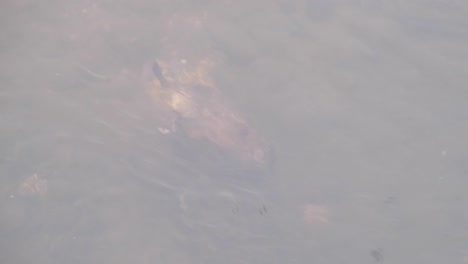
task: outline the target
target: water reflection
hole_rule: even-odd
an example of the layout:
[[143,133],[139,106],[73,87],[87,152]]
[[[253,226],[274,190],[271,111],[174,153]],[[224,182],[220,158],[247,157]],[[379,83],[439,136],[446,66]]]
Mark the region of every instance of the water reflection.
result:
[[[455,235],[466,228],[466,143],[466,88],[466,4],[462,1],[413,3],[374,1],[207,1],[57,1],[45,6],[31,0],[8,0],[2,4],[4,22],[0,68],[0,166],[1,199],[0,238],[3,263],[331,263],[351,262],[458,263],[466,261],[466,238]],[[269,170],[269,151],[266,143],[273,143],[278,150],[278,170]],[[150,78],[142,78],[142,65],[158,60],[160,69],[149,69]],[[200,64],[215,61],[208,78]]]

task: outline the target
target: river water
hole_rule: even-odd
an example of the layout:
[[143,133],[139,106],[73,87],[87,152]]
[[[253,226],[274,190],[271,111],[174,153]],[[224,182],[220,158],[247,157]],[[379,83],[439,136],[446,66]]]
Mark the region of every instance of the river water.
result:
[[[466,204],[468,141],[467,108],[468,44],[468,5],[463,1],[312,1],[183,1],[116,0],[53,1],[10,0],[1,2],[0,126],[0,263],[425,263],[468,263],[467,233],[468,213]],[[149,98],[142,81],[142,69],[149,61],[169,55],[190,61],[209,55],[221,59],[211,74],[229,109],[235,109],[268,147],[268,167],[241,158],[211,141],[192,138],[182,133],[163,133],[161,122],[167,115]]]

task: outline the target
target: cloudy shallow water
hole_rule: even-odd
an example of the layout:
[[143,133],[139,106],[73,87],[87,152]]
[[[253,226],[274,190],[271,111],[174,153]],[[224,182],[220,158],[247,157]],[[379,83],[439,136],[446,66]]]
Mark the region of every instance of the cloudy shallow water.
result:
[[[468,155],[468,91],[465,86],[468,81],[468,5],[463,1],[281,1],[76,1],[49,1],[9,0],[1,3],[0,122],[0,263],[468,263],[467,159]],[[235,109],[268,147],[268,166],[260,166],[206,140],[193,139],[182,133],[163,133],[169,114],[145,93],[143,67],[156,58],[164,58],[175,53],[187,62],[208,55],[220,60],[211,74],[228,109]],[[186,126],[204,126],[196,120]]]

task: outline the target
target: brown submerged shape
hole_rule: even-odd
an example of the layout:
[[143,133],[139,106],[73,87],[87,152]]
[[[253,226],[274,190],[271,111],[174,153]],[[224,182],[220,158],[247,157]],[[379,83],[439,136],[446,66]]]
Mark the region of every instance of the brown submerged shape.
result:
[[230,107],[215,84],[211,75],[211,71],[216,64],[215,60],[205,57],[192,62],[179,57],[167,60],[157,59],[145,66],[143,72],[145,86],[154,103],[164,111],[171,114],[168,122],[172,124],[160,131],[178,132],[178,126],[192,139],[208,141],[224,150],[234,154],[244,160],[252,161],[261,166],[265,165],[266,150],[262,141],[258,136],[256,132],[241,115]]

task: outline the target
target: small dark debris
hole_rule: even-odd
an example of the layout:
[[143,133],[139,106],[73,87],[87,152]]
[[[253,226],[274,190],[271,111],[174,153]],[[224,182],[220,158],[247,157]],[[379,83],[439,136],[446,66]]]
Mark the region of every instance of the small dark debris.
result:
[[239,208],[240,207],[236,206],[232,208],[232,213],[234,214],[238,214],[239,212]]
[[259,209],[259,213],[262,215],[266,214],[267,213],[267,209],[266,205],[264,205]]
[[370,252],[370,253],[372,257],[376,263],[383,262],[384,258],[383,249],[379,248],[375,249],[372,249]]

